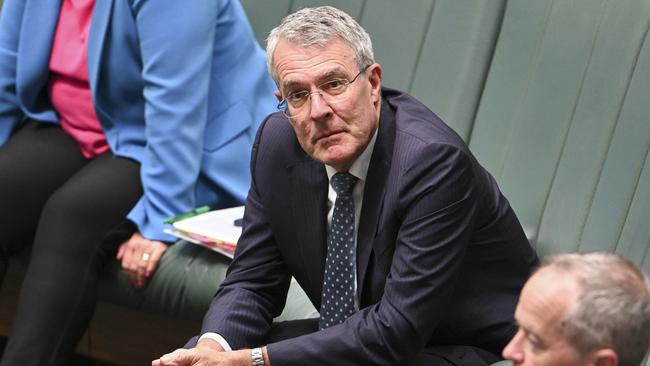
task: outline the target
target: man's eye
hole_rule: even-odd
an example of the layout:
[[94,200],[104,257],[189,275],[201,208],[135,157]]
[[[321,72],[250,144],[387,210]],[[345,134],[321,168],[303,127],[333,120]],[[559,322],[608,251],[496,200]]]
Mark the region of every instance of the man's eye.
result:
[[309,93],[306,91],[297,91],[299,92],[295,92],[289,93],[287,99],[291,101],[299,101],[303,100],[307,97]]
[[335,79],[321,85],[321,89],[327,92],[332,91],[336,91],[344,88],[346,84],[346,80],[340,79]]
[[530,344],[533,350],[540,350],[544,348],[544,346],[540,340],[536,337],[532,336],[527,336],[528,343]]

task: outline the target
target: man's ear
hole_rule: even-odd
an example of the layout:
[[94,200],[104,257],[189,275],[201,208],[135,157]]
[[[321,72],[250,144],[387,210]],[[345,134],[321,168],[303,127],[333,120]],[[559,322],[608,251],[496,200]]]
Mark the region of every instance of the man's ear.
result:
[[369,71],[368,79],[371,85],[371,93],[376,102],[380,100],[381,85],[382,77],[382,69],[380,64],[375,63],[369,67],[370,73]]
[[282,101],[282,95],[280,91],[279,90],[275,90],[274,95],[275,93],[275,95],[278,100],[278,102]]
[[618,366],[618,357],[615,351],[609,348],[603,348],[593,352],[593,365],[598,366]]

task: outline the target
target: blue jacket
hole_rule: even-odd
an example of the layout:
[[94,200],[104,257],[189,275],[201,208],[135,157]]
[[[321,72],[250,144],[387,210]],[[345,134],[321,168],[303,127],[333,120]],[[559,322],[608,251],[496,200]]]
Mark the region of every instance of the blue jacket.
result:
[[[257,126],[268,113],[275,110],[274,84],[265,70],[265,55],[255,40],[240,3],[233,0],[96,0],[88,43],[89,80],[96,112],[113,154],[140,161],[144,195],[128,215],[146,238],[157,240],[174,240],[163,232],[163,219],[205,204],[220,206],[241,202],[246,196],[250,182],[249,164],[251,148]],[[58,123],[58,117],[44,91],[48,80],[48,65],[54,31],[57,23],[61,0],[5,0],[0,17],[0,145],[6,141],[17,124],[27,118],[49,123]]]

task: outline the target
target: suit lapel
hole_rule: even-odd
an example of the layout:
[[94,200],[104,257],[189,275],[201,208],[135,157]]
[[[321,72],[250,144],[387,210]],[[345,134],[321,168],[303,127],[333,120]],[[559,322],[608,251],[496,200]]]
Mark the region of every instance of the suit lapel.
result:
[[305,155],[304,159],[296,164],[288,167],[287,171],[291,186],[289,191],[293,218],[291,222],[294,226],[292,230],[296,233],[297,242],[304,265],[304,271],[308,274],[312,289],[317,292],[316,298],[320,298],[320,292],[322,288],[324,267],[327,250],[326,241],[327,192],[328,181],[324,166],[320,163],[309,158]]
[[379,220],[382,209],[387,178],[390,168],[395,135],[395,120],[394,113],[383,99],[377,138],[369,167],[364,190],[363,203],[359,224],[359,231],[357,241],[357,273],[359,298],[361,299],[365,279],[367,273],[375,235],[378,231]]
[[[61,5],[61,0],[45,0],[41,1],[26,1],[21,29],[20,42],[22,46],[18,50],[18,55],[17,59],[20,60],[17,69],[17,81],[18,85],[34,85],[35,80],[41,80],[44,84],[48,79],[49,67],[48,67],[52,45],[60,11]],[[32,87],[28,89],[36,94],[42,90],[37,87]],[[30,100],[36,98],[36,95],[24,96]]]
[[96,0],[95,6],[94,6],[88,44],[87,58],[89,73],[89,82],[91,89],[96,91],[99,80],[98,81],[100,67],[101,57],[107,32],[107,28],[112,14],[113,0]]

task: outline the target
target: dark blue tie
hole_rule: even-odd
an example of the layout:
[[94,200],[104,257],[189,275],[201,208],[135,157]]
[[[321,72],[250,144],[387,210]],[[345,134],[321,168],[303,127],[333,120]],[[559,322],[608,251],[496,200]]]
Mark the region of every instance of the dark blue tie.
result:
[[354,313],[355,269],[355,213],[352,192],[357,178],[348,173],[336,173],[331,179],[331,184],[337,195],[332,218],[324,276],[323,291],[321,302],[320,321],[320,329],[324,329],[341,323]]

